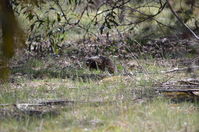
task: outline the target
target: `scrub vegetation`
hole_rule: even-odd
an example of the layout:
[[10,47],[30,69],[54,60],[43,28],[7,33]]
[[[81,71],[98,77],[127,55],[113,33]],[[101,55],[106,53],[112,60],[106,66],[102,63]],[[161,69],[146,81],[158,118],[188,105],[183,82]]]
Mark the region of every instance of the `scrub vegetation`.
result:
[[37,0],[1,0],[0,5],[0,30],[1,28],[0,56],[0,132],[55,132],[72,131],[76,132],[87,131],[128,132],[132,131],[139,132],[183,132],[199,132],[199,70],[198,45],[199,39],[197,35],[199,33],[198,20],[199,2],[192,0],[91,0],[53,0],[49,1]]

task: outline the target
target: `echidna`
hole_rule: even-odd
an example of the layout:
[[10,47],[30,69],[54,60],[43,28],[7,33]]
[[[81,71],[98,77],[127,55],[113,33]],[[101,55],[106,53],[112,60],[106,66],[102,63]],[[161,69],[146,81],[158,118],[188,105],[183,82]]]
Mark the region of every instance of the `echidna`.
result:
[[88,57],[90,58],[86,59],[86,64],[89,68],[90,69],[98,69],[104,71],[107,69],[109,73],[114,73],[115,71],[115,67],[111,59],[107,57],[103,56],[91,56],[93,57]]

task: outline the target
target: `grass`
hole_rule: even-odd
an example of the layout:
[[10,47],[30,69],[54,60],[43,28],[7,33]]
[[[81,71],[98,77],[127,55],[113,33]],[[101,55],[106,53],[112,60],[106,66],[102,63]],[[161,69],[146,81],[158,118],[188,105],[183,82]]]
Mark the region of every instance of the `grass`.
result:
[[[158,82],[163,82],[170,78],[175,79],[184,78],[185,74],[182,73],[169,75],[159,74],[147,74],[139,73],[131,78],[120,75],[104,78],[106,79],[95,81],[83,81],[75,79],[75,80],[68,79],[47,77],[44,79],[39,78],[31,79],[28,78],[20,79],[15,76],[15,82],[1,85],[0,104],[10,104],[20,102],[32,102],[40,100],[59,99],[65,99],[77,101],[75,104],[63,106],[58,108],[58,114],[54,115],[52,114],[48,114],[44,116],[30,116],[26,115],[8,116],[2,116],[2,112],[0,112],[0,132],[33,132],[37,131],[46,132],[78,131],[97,131],[118,132],[122,131],[149,132],[157,132],[161,131],[166,132],[170,131],[177,132],[185,131],[190,132],[195,132],[199,131],[199,124],[198,126],[199,119],[198,104],[185,102],[181,103],[173,103],[169,100],[157,95],[154,90],[154,84]],[[161,70],[167,68],[163,66],[157,66],[151,59],[150,63],[146,63],[146,61],[139,60],[139,61],[143,67],[147,67],[147,71],[156,73]],[[36,60],[30,60],[25,64],[31,67],[38,69],[46,63]],[[99,104],[93,103],[93,101],[100,101],[103,103]],[[17,73],[22,72],[24,68],[20,69]],[[6,107],[0,106],[2,111]],[[84,72],[80,72],[77,74],[81,74]]]

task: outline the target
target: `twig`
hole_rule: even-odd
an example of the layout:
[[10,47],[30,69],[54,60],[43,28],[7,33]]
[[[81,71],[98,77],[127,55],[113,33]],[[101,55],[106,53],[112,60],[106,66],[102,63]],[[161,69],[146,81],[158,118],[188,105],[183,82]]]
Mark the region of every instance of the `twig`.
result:
[[169,8],[173,14],[177,19],[189,32],[198,40],[199,40],[199,36],[197,36],[194,32],[189,26],[185,24],[175,11],[173,9],[169,1],[170,0],[166,0],[169,7]]

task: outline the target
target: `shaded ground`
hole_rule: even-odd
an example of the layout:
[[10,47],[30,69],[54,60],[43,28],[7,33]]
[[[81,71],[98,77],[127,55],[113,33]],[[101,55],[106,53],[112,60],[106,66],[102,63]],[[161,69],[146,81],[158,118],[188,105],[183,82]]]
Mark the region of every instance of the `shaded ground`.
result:
[[181,35],[180,34],[171,36],[167,36],[160,38],[156,39],[152,38],[145,38],[141,40],[134,40],[130,34],[124,34],[120,35],[114,34],[115,35],[111,35],[108,39],[107,37],[102,35],[103,36],[92,37],[73,42],[68,42],[63,45],[64,46],[68,48],[68,50],[63,51],[63,55],[75,56],[79,58],[87,56],[90,56],[98,54],[101,55],[113,56],[117,57],[121,59],[132,59],[136,57],[142,57],[146,58],[146,56],[149,56],[153,58],[179,58],[186,57],[191,54],[192,55],[198,53],[197,46],[198,43],[196,39],[191,37],[187,38],[185,38]]

